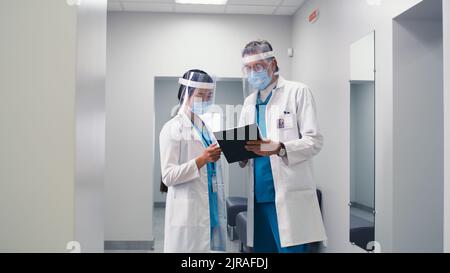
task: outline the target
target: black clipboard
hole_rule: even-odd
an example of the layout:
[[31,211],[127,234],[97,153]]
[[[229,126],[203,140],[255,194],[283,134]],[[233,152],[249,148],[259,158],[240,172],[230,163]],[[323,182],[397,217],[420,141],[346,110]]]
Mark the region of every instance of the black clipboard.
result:
[[259,127],[255,124],[219,132],[215,132],[214,135],[228,163],[234,163],[260,157],[262,157],[252,152],[246,151],[245,146],[248,141],[261,140],[263,139],[260,132]]

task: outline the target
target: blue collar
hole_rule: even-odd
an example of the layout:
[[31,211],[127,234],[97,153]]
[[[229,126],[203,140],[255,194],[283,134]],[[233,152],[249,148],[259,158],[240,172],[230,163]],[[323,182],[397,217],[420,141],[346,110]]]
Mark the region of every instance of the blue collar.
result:
[[261,98],[261,91],[258,91],[256,104],[259,105],[267,105],[270,100],[272,96],[274,91],[277,89],[278,83],[276,83],[273,87],[271,91],[270,92],[270,93],[265,100],[266,101],[262,101]]
[[260,93],[258,93],[257,102],[256,104],[259,105],[267,105],[271,98],[273,94],[273,91],[270,92],[270,93],[265,100],[266,101],[262,101],[260,95]]
[[274,90],[276,90],[276,85],[264,101],[261,100],[261,94],[259,90],[258,92],[256,104],[259,105],[267,105],[269,102],[273,94]]

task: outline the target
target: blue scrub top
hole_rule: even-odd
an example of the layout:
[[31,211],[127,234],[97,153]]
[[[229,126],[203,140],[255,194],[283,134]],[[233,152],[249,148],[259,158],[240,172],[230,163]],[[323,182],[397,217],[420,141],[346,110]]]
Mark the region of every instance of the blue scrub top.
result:
[[[208,185],[209,200],[210,214],[210,218],[211,228],[219,226],[218,205],[218,199],[217,192],[213,192],[213,177],[216,177],[216,163],[207,163]],[[202,138],[202,142],[205,148],[207,148],[213,144],[209,134],[206,129],[200,129],[193,123],[194,127]]]
[[[254,160],[254,170],[255,192],[255,201],[258,203],[267,203],[275,201],[275,193],[273,177],[270,161],[270,157],[261,157]],[[267,105],[270,100],[272,96],[273,92],[272,91],[265,101],[262,101],[260,97],[260,93],[258,93],[256,108],[256,120],[262,135],[265,139],[267,137],[266,122],[266,113]]]

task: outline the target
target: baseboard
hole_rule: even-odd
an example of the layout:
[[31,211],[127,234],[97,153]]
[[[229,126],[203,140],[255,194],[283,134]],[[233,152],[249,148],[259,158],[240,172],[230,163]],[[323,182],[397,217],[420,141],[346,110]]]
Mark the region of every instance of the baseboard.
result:
[[150,251],[154,250],[154,240],[150,240],[152,241],[105,241],[104,243],[104,247],[105,251],[111,250],[142,251]]
[[166,207],[166,203],[164,202],[154,202],[154,208],[164,208]]

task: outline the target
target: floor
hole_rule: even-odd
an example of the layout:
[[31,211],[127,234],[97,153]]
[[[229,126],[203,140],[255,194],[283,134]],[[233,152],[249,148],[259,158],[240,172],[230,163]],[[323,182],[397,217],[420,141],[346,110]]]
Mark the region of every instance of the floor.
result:
[[[154,208],[153,220],[154,226],[153,225],[154,244],[154,249],[151,251],[126,251],[122,250],[112,251],[104,251],[107,253],[163,253],[164,239],[164,228],[165,208],[159,206]],[[351,223],[352,227],[361,226],[368,226],[373,225],[373,215],[365,211],[356,208],[352,208],[351,215]],[[239,253],[240,246],[238,241],[228,241],[228,247],[229,253]]]
[[161,253],[163,252],[164,240],[164,226],[165,208],[161,207],[156,207],[154,208],[153,217],[153,226],[154,244],[154,248],[153,253]]
[[[164,239],[164,226],[165,208],[163,207],[155,207],[154,210],[154,216],[153,221],[154,219],[154,225],[153,227],[155,244],[154,245],[154,250],[149,252],[150,253],[162,253],[163,251]],[[226,247],[230,250],[227,252],[234,253],[238,253],[239,251],[239,244],[237,241],[231,242],[233,241],[228,241],[228,246]]]
[[351,207],[350,216],[351,225],[350,223],[351,228],[368,227],[374,226],[374,217],[373,213],[369,212],[368,211],[353,207]]

